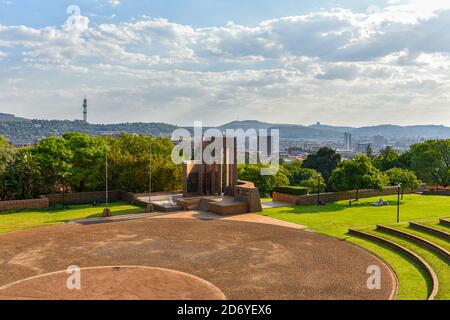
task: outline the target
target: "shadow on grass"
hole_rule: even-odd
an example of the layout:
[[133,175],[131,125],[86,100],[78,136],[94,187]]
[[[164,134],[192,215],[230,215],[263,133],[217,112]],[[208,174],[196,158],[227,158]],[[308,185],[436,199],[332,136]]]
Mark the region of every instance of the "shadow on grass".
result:
[[[350,235],[350,237],[356,238],[362,240],[375,245],[384,249],[391,251],[405,260],[416,268],[425,280],[427,287],[427,297],[432,293],[433,287],[432,279],[430,278],[428,273],[422,266],[409,256],[402,252],[386,244],[376,241],[372,239],[368,239],[361,236],[355,235]],[[366,248],[359,246],[362,248],[376,255],[384,261],[386,261],[382,257],[378,255],[378,253]]]
[[[281,213],[298,214],[309,214],[314,213],[319,214],[336,212],[343,211],[350,209],[365,208],[374,208],[372,209],[391,207],[397,207],[397,201],[387,201],[389,204],[389,206],[385,206],[377,207],[372,205],[375,201],[365,202],[360,201],[349,205],[349,203],[331,203],[324,206],[310,205],[301,205],[290,207],[283,207]],[[400,202],[401,207],[406,202]],[[272,213],[268,211],[267,215],[271,215]],[[272,208],[267,210],[273,210]],[[275,212],[279,214],[279,211]]]
[[[75,220],[84,219],[97,218],[102,216],[104,207],[98,207],[98,213],[91,214],[89,215],[70,218],[71,217],[64,219],[56,220],[45,222],[45,224],[49,224],[66,223]],[[120,216],[134,214],[142,214],[146,211],[142,208],[131,209],[119,210],[114,210],[114,206],[109,206],[112,210],[112,215],[115,216]],[[63,211],[59,210],[52,213],[51,214],[63,213],[67,213],[69,211]],[[88,207],[86,208],[90,208],[92,207]]]

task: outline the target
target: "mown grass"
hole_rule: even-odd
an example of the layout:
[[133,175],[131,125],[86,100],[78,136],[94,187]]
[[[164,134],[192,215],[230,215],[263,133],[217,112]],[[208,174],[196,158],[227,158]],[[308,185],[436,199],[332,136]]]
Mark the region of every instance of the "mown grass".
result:
[[399,236],[395,236],[384,232],[372,231],[372,233],[382,236],[384,238],[392,240],[401,245],[414,252],[423,258],[431,267],[436,273],[439,281],[439,290],[435,300],[450,300],[450,264],[445,261],[437,254],[426,248],[416,244]]
[[[397,217],[397,196],[384,196],[384,200],[389,202],[391,206],[375,207],[370,204],[380,199],[376,198],[362,199],[356,204],[349,206],[349,201],[341,201],[321,207],[314,205],[295,206],[289,207],[265,209],[262,215],[306,226],[316,232],[324,234],[356,244],[374,253],[391,265],[398,275],[400,286],[397,299],[426,299],[430,284],[425,273],[410,259],[387,247],[349,235],[347,231],[351,228],[373,230],[377,224],[395,225]],[[405,195],[400,205],[400,216],[402,222],[413,221],[436,224],[439,217],[450,216],[450,197],[413,195]],[[448,278],[441,274],[446,271],[450,277],[448,266],[438,262],[439,258],[428,251],[425,258],[432,259],[444,281]],[[445,287],[439,298],[447,295]],[[399,226],[406,227],[406,223]]]
[[389,247],[381,245],[378,243],[355,237],[353,237],[346,240],[376,254],[391,266],[396,272],[399,284],[400,284],[398,289],[397,300],[426,300],[428,296],[428,284],[425,272],[413,261],[409,258],[393,251]]
[[401,225],[399,226],[391,226],[398,230],[414,235],[429,241],[447,250],[448,251],[450,251],[450,242],[432,234],[427,233],[423,231],[414,229],[409,227],[405,225]]
[[[373,226],[379,224],[389,224],[396,223],[397,211],[397,196],[382,197],[384,200],[389,202],[391,206],[375,207],[370,204],[380,199],[378,198],[361,199],[357,204],[350,206],[348,201],[342,201],[328,204],[322,208],[315,205],[309,205],[277,208],[265,209],[263,215],[307,226],[317,232],[333,236],[337,238],[344,239],[348,237],[347,233],[349,228],[361,228]],[[445,216],[450,213],[450,197],[434,196],[423,196],[422,195],[406,195],[401,202],[401,221],[418,221]]]
[[[73,205],[68,209],[56,208],[32,210],[24,210],[0,213],[0,234],[40,227],[61,224],[71,220],[77,219],[97,217],[101,216],[104,206],[93,207],[92,205]],[[114,216],[118,215],[142,213],[145,211],[143,208],[125,203],[114,203],[109,206]]]

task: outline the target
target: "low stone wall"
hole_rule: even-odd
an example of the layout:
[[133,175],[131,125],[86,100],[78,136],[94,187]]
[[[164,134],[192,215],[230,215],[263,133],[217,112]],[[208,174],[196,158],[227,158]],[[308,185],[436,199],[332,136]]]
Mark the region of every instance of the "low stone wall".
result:
[[24,209],[37,209],[48,208],[49,206],[49,201],[47,198],[43,197],[42,198],[36,199],[24,200],[4,201],[0,201],[0,211],[6,211]]
[[[317,204],[317,194],[313,194],[304,196],[297,196],[279,193],[275,192],[273,195],[273,201],[278,202],[282,202],[291,204],[298,205]],[[355,190],[351,191],[338,192],[330,193],[326,193],[320,194],[320,201],[327,203],[339,201],[356,199],[357,192]],[[359,191],[359,198],[367,198],[383,196],[391,195],[395,195],[399,192],[397,187],[388,187],[380,191],[368,189],[362,190]]]
[[209,211],[222,216],[235,215],[249,213],[248,205],[247,203],[243,203],[231,205],[223,205],[211,203],[210,206]]
[[248,206],[248,211],[246,212],[253,213],[257,213],[262,211],[262,207],[261,202],[259,191],[253,183],[244,181],[239,181],[239,185],[235,186],[234,195],[236,201],[240,201],[245,202]]
[[429,195],[446,196],[450,196],[450,190],[431,190],[427,191],[425,191],[424,190],[423,195]]
[[[89,204],[95,201],[105,202],[105,191],[99,191],[95,192],[68,193],[64,195],[64,201],[66,204],[70,204],[74,205],[79,204]],[[132,203],[139,203],[139,197],[149,197],[149,193],[136,194],[124,191],[108,191],[108,201],[113,202],[122,201]],[[49,199],[50,205],[57,204],[61,204],[63,201],[63,194],[50,194],[43,196]],[[178,193],[168,193],[152,193],[152,197],[166,196],[180,194]]]
[[[51,194],[43,196],[48,199],[50,205],[59,204],[63,203],[63,198],[65,204],[77,205],[78,204],[87,204],[92,203],[95,201],[105,202],[105,191],[99,191],[97,192],[88,192],[76,193],[56,194]],[[108,194],[108,198],[110,202],[122,201],[122,191],[109,191]]]

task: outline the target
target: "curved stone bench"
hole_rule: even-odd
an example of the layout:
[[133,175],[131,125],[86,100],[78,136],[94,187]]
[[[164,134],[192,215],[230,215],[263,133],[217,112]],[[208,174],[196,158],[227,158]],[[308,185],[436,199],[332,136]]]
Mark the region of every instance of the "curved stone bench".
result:
[[408,249],[392,241],[378,236],[373,234],[354,229],[350,229],[348,233],[365,239],[370,240],[389,246],[395,250],[400,252],[407,256],[418,264],[425,272],[430,280],[432,284],[432,288],[431,292],[428,297],[428,300],[434,300],[439,290],[439,283],[438,278],[435,272],[429,264],[421,257],[415,253]]
[[448,218],[446,219],[440,219],[440,224],[446,226],[446,227],[450,227],[450,220],[448,220]]
[[445,232],[445,231],[430,227],[429,226],[414,222],[410,222],[410,226],[411,228],[431,234],[443,239],[450,241],[450,233]]
[[440,246],[420,237],[415,235],[386,226],[378,225],[377,230],[381,231],[410,240],[415,243],[424,246],[429,249],[436,253],[449,263],[450,261],[450,253],[445,249]]

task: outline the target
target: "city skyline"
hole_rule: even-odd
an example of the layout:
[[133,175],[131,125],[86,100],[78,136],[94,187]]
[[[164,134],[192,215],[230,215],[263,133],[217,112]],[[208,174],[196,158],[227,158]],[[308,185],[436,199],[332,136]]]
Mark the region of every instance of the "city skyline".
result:
[[[288,1],[279,6],[274,0],[258,6],[255,1],[249,1],[238,11],[238,1],[173,1],[169,2],[155,1],[150,4],[134,4],[130,1],[56,1],[51,4],[29,1],[0,1],[0,112],[36,119],[81,119],[81,106],[84,95],[89,99],[89,119],[91,123],[160,122],[190,126],[196,119],[213,126],[240,119],[254,119],[266,122],[309,125],[318,121],[331,125],[359,127],[384,124],[405,125],[450,125],[449,91],[450,87],[450,42],[445,31],[450,19],[450,4],[444,1],[400,0],[378,1],[317,1],[311,4]],[[69,5],[78,5],[81,11],[76,17],[65,12]]]

